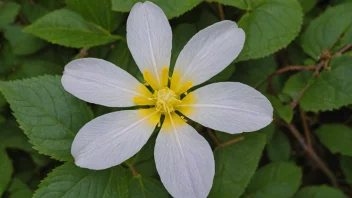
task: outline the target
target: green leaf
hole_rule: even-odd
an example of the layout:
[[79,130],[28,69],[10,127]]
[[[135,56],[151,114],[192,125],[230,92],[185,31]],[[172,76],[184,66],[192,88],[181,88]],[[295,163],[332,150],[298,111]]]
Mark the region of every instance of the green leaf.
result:
[[271,123],[267,126],[255,132],[256,133],[258,133],[266,135],[266,143],[268,144],[272,139],[276,131],[276,124],[275,126],[274,122]]
[[8,190],[9,198],[31,198],[33,194],[32,190],[24,183],[19,179],[17,178],[13,178],[11,182]]
[[207,83],[211,83],[218,82],[228,81],[235,71],[235,66],[234,64],[230,64],[230,65],[226,67],[226,68],[216,75],[212,77],[212,78],[207,81]]
[[298,0],[301,5],[302,8],[304,12],[305,13],[309,12],[312,8],[315,8],[313,7],[317,4],[318,0]]
[[206,0],[209,2],[215,2],[225,5],[232,6],[236,7],[240,9],[246,10],[250,8],[251,4],[250,0]]
[[21,6],[18,4],[14,2],[0,2],[0,25],[4,25],[8,24],[13,23],[20,10]]
[[4,147],[0,144],[0,197],[6,189],[11,179],[12,174],[13,170],[12,163],[8,156]]
[[[139,152],[134,156],[127,161],[126,160],[126,164],[133,165],[137,172],[142,175],[145,176],[149,176],[151,177],[159,175],[157,173],[154,157],[154,150],[155,142],[157,135],[153,135],[155,136],[152,136]],[[155,129],[153,133],[156,134],[160,131],[156,129]]]
[[143,80],[140,82],[144,82],[143,77],[130,52],[126,42],[124,41],[119,41],[114,47],[112,50],[111,49],[107,55],[107,56],[106,60],[113,63],[121,68],[125,70],[135,77],[140,80]]
[[92,118],[92,115],[86,104],[68,93],[63,88],[60,81],[62,77],[45,76],[41,77],[9,82],[0,82],[0,89],[9,103],[21,127],[30,140],[36,150],[43,154],[48,155],[59,160],[72,160],[70,149],[73,139],[80,128]]
[[267,77],[275,71],[277,67],[277,63],[275,62],[275,58],[274,56],[270,56],[260,59],[247,61],[245,62],[236,63],[236,71],[232,80],[236,81],[241,82],[255,88],[259,87],[259,85],[263,83]]
[[[149,0],[149,1],[154,3],[160,7],[164,12],[169,19],[176,17],[177,17],[190,10],[203,1],[201,0],[176,0],[178,1],[172,0]],[[116,11],[123,12],[129,12],[134,5],[138,2],[144,2],[147,0],[127,0],[129,1],[123,0],[112,0],[112,9]]]
[[286,122],[289,123],[291,123],[293,116],[293,110],[290,106],[282,104],[282,102],[276,97],[272,95],[266,95],[266,96],[269,100],[274,108],[274,110],[275,114]]
[[274,136],[268,144],[267,147],[267,154],[270,160],[274,162],[281,161],[288,161],[291,155],[291,146],[288,137],[281,131],[277,131]]
[[215,175],[214,179],[213,186],[210,193],[209,198],[216,197],[225,197],[238,198],[244,191],[254,173],[257,166],[263,150],[266,143],[265,135],[257,133],[250,134],[240,134],[245,136],[244,140],[228,146],[216,149],[214,152],[215,162]]
[[316,133],[323,145],[327,147],[332,153],[340,153],[344,155],[351,156],[352,156],[352,151],[350,145],[350,144],[352,140],[352,129],[344,125],[340,124],[324,124],[314,132]]
[[351,185],[352,185],[352,157],[346,156],[341,156],[340,161],[340,165],[345,177],[347,182]]
[[10,74],[8,77],[9,80],[22,79],[24,78],[35,77],[46,74],[53,75],[58,74],[62,74],[63,70],[62,66],[55,63],[44,60],[35,59],[27,58],[17,69],[16,67],[16,71]]
[[122,21],[122,14],[117,12],[113,12],[111,9],[111,0],[87,0],[83,1],[77,0],[65,0],[66,3],[69,8],[75,11],[85,18],[86,20],[94,23],[102,27],[111,32],[115,30],[119,25]]
[[132,177],[130,172],[120,166],[116,166],[112,168],[98,171],[94,170],[84,169],[75,166],[71,161],[57,168],[45,178],[39,186],[39,189],[34,193],[34,198],[68,197],[83,198],[93,198],[97,197],[101,198],[128,197],[168,197],[168,194],[159,182],[150,178],[144,178],[141,176]]
[[9,41],[13,53],[17,55],[25,55],[32,54],[38,51],[44,47],[47,43],[44,41],[30,34],[22,32],[23,27],[16,25],[10,25],[4,27],[4,34],[5,38]]
[[31,144],[28,141],[28,139],[23,132],[19,127],[15,121],[11,121],[7,120],[4,124],[0,125],[1,130],[0,133],[0,146],[1,144],[6,148],[17,149],[22,150],[30,154],[32,159],[37,165],[42,166],[47,165],[49,158],[43,155],[38,154],[38,152],[33,149]]
[[188,24],[184,23],[185,24],[180,24],[174,28],[173,32],[172,51],[172,53],[170,67],[171,65],[170,70],[174,68],[176,61],[179,55],[179,54],[187,43],[197,32],[197,28],[196,26],[192,24]]
[[36,20],[40,18],[46,14],[50,12],[50,10],[44,6],[38,3],[33,3],[35,4],[30,3],[30,1],[26,1],[23,3],[23,7],[22,11],[25,18],[31,23],[35,22]]
[[86,198],[93,197],[120,197],[119,194],[122,197],[128,193],[128,185],[129,184],[122,182],[126,180],[126,172],[123,168],[119,166],[112,168],[104,170],[98,171],[80,168],[76,166],[73,163],[69,162],[57,168],[52,172],[43,180],[39,186],[39,189],[35,193],[33,197],[35,198],[68,197],[82,197]]
[[[347,19],[352,18],[352,3],[346,3],[328,9],[321,15],[316,19],[311,22],[307,29],[302,36],[302,47],[306,53],[316,60],[318,60],[324,49],[331,51],[333,47],[346,31],[352,24],[352,20],[340,20],[343,19]],[[351,42],[352,40],[350,37],[349,39]]]
[[324,185],[320,186],[311,186],[302,188],[294,197],[295,198],[347,198],[347,196],[343,194],[340,190]]
[[168,198],[169,196],[166,190],[162,185],[161,182],[157,181],[157,180],[139,175],[139,176],[134,177],[129,185],[129,197],[134,198],[138,198],[143,197],[148,198],[148,197],[152,198],[157,197],[163,197]]
[[94,24],[90,23],[86,21],[79,15],[69,10],[65,9],[61,9],[50,13],[44,16],[31,25],[26,27],[23,31],[27,33],[30,33],[41,38],[50,42],[68,47],[80,48],[85,47],[89,47],[106,44],[122,38],[120,36],[112,35],[106,30]]
[[0,68],[0,74],[5,74],[12,71],[15,68],[19,65],[19,60],[18,56],[14,55],[11,50],[10,44],[9,43],[5,41],[6,42],[3,42],[1,47],[0,54],[1,65]]
[[244,47],[237,60],[238,61],[261,58],[273,53],[287,46],[298,34],[301,28],[303,14],[299,3],[295,0],[258,0],[253,3],[253,9],[243,15],[238,23],[239,27],[243,28],[246,34],[246,39]]
[[336,47],[333,48],[336,50],[337,50],[341,49],[346,46],[352,43],[352,25],[350,25],[349,29],[345,32],[342,38],[343,39],[339,39]]
[[346,55],[337,56],[330,61],[329,68],[321,72],[319,76],[304,93],[300,101],[301,107],[306,111],[324,111],[336,109],[346,105],[352,104],[352,86],[349,85],[352,84],[352,56]]
[[33,152],[32,145],[28,142],[28,138],[23,134],[23,132],[17,125],[14,121],[7,121],[7,122],[1,125],[0,126],[1,129],[0,134],[0,145],[2,145],[6,148],[11,148],[20,149],[29,152]]
[[[2,96],[4,95],[0,94],[0,112],[1,112],[3,107],[7,104],[6,99]],[[1,117],[0,119],[1,120]],[[0,122],[1,124],[1,121]]]
[[286,81],[282,92],[288,95],[293,99],[295,99],[308,83],[310,83],[313,79],[314,78],[313,73],[312,71],[302,71],[294,75],[290,76],[290,78]]
[[207,10],[203,10],[200,15],[199,18],[199,19],[196,24],[198,31],[199,31],[205,28],[218,22],[219,22],[219,18],[211,12]]
[[249,185],[246,190],[246,196],[243,197],[252,198],[290,198],[295,194],[299,187],[301,183],[302,173],[300,168],[294,164],[286,162],[274,162],[263,167],[258,170],[253,177]]

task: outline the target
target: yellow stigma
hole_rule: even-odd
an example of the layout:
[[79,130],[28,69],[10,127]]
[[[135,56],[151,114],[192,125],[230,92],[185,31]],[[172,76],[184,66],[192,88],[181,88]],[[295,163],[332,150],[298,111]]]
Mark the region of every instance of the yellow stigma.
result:
[[175,106],[181,103],[179,97],[175,94],[176,93],[167,87],[164,88],[154,92],[154,100],[156,101],[155,106],[156,110],[167,115],[175,111]]

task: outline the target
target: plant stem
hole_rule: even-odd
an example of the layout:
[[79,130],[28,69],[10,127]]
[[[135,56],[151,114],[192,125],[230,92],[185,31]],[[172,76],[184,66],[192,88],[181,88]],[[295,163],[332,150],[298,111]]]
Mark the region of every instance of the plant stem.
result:
[[303,66],[291,65],[293,66],[289,66],[281,68],[277,70],[273,73],[267,77],[267,80],[271,79],[273,76],[289,71],[307,70],[314,70],[316,69],[316,65],[310,66]]
[[290,124],[283,123],[291,132],[298,141],[302,147],[311,158],[313,160],[314,160],[317,165],[324,173],[329,179],[331,183],[334,187],[338,187],[338,184],[336,179],[333,173],[325,164],[315,152],[314,150],[307,145],[304,139],[300,133],[294,125]]
[[133,176],[138,176],[139,174],[136,170],[134,166],[133,165],[129,165],[129,167],[131,171]]
[[221,143],[220,142],[213,132],[212,129],[208,128],[207,128],[207,132],[210,137],[216,145],[218,147]]
[[244,136],[240,136],[240,137],[235,138],[226,142],[222,143],[219,145],[217,146],[220,147],[225,147],[238,142],[243,140],[246,138]]
[[296,106],[297,106],[300,100],[305,92],[311,85],[311,83],[308,84],[301,90],[297,96],[294,101],[293,101],[289,104],[293,110]]
[[311,136],[309,128],[307,122],[307,117],[304,111],[300,107],[299,111],[300,109],[300,114],[302,121],[305,137],[307,144],[307,145],[310,149],[314,148],[312,146]]
[[225,16],[222,5],[219,3],[218,2],[217,7],[219,14],[220,19],[223,20],[225,19]]

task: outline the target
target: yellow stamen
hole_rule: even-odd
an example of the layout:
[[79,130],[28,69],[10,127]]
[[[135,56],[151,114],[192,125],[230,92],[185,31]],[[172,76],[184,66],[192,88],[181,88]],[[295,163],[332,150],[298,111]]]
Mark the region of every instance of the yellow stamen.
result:
[[156,102],[155,104],[156,110],[162,113],[167,114],[175,111],[174,106],[180,103],[179,97],[175,94],[175,92],[170,89],[166,87],[162,89],[155,92],[154,95],[154,99]]
[[175,113],[169,113],[171,114],[166,115],[164,122],[162,127],[164,127],[162,128],[167,130],[165,131],[171,131],[167,129],[173,128],[173,127],[182,125],[186,123],[185,120],[183,120],[180,116]]
[[181,102],[174,107],[175,109],[176,110],[187,116],[188,115],[192,113],[194,109],[191,106],[191,104],[194,104],[196,99],[195,98],[194,94],[192,93],[188,93],[181,101]]
[[154,126],[155,126],[160,122],[161,114],[160,112],[157,112],[155,108],[152,108],[148,109],[139,109],[140,115],[143,117],[151,116],[148,119],[148,123]]
[[179,72],[174,71],[172,76],[171,79],[171,84],[170,88],[175,91],[177,90],[180,82],[180,79],[181,77]]
[[168,75],[169,71],[168,67],[164,67],[162,71],[161,78],[162,82],[162,86],[165,87],[169,86],[168,85],[168,81],[169,77]]
[[140,85],[138,88],[141,94],[141,95],[135,96],[134,95],[133,100],[136,105],[154,105],[155,103],[155,101],[153,101],[153,95],[144,85]]
[[176,93],[182,95],[180,94],[184,93],[192,87],[193,83],[194,82],[189,81],[187,82],[180,87],[179,90],[176,91]]
[[158,90],[159,88],[158,82],[155,79],[148,71],[149,70],[145,70],[143,73],[144,80],[155,90]]
[[193,86],[193,82],[191,81],[185,82],[181,82],[181,76],[179,72],[175,71],[174,72],[171,79],[171,89],[178,95],[180,95],[188,90]]

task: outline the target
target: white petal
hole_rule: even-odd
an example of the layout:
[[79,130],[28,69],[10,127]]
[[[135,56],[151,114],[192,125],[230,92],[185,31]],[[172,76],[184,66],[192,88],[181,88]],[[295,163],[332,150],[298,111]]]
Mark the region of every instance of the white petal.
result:
[[154,152],[156,165],[159,174],[162,182],[168,191],[173,197],[180,198],[205,198],[209,193],[212,185],[215,169],[213,153],[207,141],[190,126],[181,120],[182,121],[174,121],[179,123],[175,127],[167,127],[163,126],[157,138]]
[[243,30],[239,28],[235,22],[231,21],[221,21],[202,30],[192,37],[190,41],[186,45],[181,52],[176,62],[175,69],[174,71],[180,73],[181,77],[181,85],[189,81],[193,82],[193,86],[200,84],[204,82],[220,72],[228,66],[239,54],[243,47],[245,39],[245,34]]
[[187,96],[184,100],[188,97],[194,98],[192,99],[188,98],[188,101],[194,101],[193,104],[182,104],[181,112],[191,119],[207,127],[217,130],[233,134],[235,133],[256,131],[268,125],[272,121],[273,107],[266,97],[253,88],[244,84],[235,82],[223,82],[221,83],[214,83],[198,89]]
[[150,137],[156,125],[156,123],[151,122],[151,118],[157,114],[152,111],[146,114],[138,110],[128,110],[126,111],[122,111],[110,113],[96,118],[88,123],[79,131],[74,140],[72,145],[71,152],[75,159],[76,165],[82,167],[96,170],[105,169],[119,164],[130,158],[140,150]]
[[159,85],[161,81],[160,76],[161,72],[164,67],[169,67],[171,55],[172,41],[172,32],[168,21],[163,11],[153,3],[147,1],[144,3],[136,3],[132,9],[127,20],[127,40],[128,46],[133,56],[133,57],[142,73],[146,70],[156,79]]
[[133,97],[136,96],[142,96],[140,90],[139,90],[143,85],[127,72],[111,63],[101,59],[91,58],[83,58],[81,59],[73,60],[65,66],[65,70],[61,81],[65,90],[77,97],[88,102],[111,107],[121,107],[134,106]]

